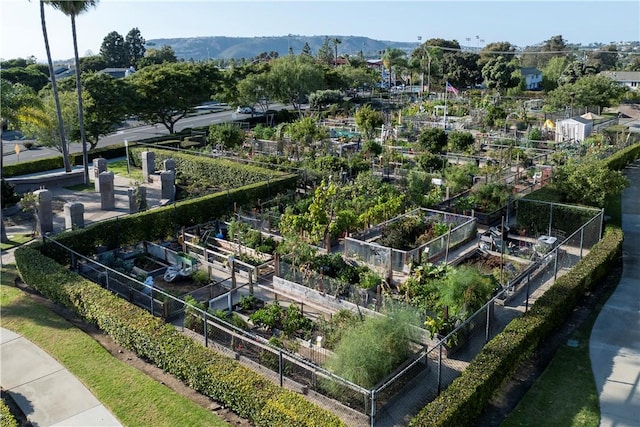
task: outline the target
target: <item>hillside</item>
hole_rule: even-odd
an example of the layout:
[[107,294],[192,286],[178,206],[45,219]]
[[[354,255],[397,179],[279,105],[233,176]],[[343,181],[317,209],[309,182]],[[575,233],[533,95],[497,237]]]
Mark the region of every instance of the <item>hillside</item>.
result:
[[[167,38],[147,40],[146,48],[159,48],[166,45],[171,46],[179,59],[189,60],[218,59],[231,59],[252,58],[264,52],[276,51],[281,56],[288,54],[289,46],[293,49],[294,54],[299,54],[307,42],[315,55],[324,42],[325,36],[308,36],[292,35],[290,36],[253,37],[229,37],[221,36],[182,38]],[[404,42],[382,41],[360,36],[328,36],[330,40],[337,38],[342,41],[338,46],[338,55],[344,54],[355,55],[363,51],[366,57],[379,57],[379,52],[389,48],[398,48],[409,52],[417,47],[417,42]]]

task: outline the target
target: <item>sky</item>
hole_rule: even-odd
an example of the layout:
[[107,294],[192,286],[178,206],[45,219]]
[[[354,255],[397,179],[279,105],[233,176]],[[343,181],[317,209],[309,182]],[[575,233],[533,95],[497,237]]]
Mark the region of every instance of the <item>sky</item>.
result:
[[[513,0],[493,1],[437,1],[315,0],[278,1],[166,0],[99,0],[96,7],[76,18],[79,55],[97,54],[105,36],[114,30],[124,37],[135,26],[145,39],[209,36],[225,36],[236,37],[301,35],[362,36],[385,41],[418,42],[418,36],[424,41],[430,38],[456,39],[461,45],[477,48],[492,42],[506,41],[520,47],[538,44],[560,34],[566,42],[587,45],[594,42],[640,41],[640,0],[608,1],[552,1],[548,0],[528,1]],[[0,59],[35,57],[38,62],[47,62],[40,19],[39,0],[0,0]],[[45,6],[45,15],[53,60],[64,60],[73,58],[70,18],[49,6]]]

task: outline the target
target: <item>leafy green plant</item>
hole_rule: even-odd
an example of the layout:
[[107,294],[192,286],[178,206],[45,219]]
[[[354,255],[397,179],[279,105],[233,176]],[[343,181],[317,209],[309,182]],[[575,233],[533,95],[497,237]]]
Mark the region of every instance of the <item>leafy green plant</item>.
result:
[[369,317],[343,333],[342,338],[334,351],[334,356],[329,359],[327,365],[334,373],[363,387],[369,388],[373,386],[399,366],[412,352],[411,342],[417,338],[417,334],[419,321],[414,311],[408,311],[396,309],[383,316]]
[[256,326],[260,328],[264,328],[270,331],[281,325],[283,314],[283,309],[276,300],[272,303],[257,311],[249,316],[249,320]]

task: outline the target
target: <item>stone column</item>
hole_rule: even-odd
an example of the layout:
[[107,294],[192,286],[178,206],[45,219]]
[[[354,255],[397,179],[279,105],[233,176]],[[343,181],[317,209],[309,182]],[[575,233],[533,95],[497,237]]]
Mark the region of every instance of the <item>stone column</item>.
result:
[[98,178],[99,180],[99,185],[101,200],[101,210],[110,210],[115,208],[114,176],[113,172],[101,172]]
[[65,229],[74,229],[84,228],[84,205],[81,203],[66,203],[64,206]]
[[140,199],[136,201],[135,189],[130,187],[127,191],[128,198],[129,204],[129,213],[134,213],[146,210],[147,206],[146,199],[146,187],[140,186],[138,188]]
[[160,173],[161,183],[161,199],[168,200],[170,203],[174,201],[175,193],[175,171],[163,171]]
[[163,166],[165,171],[174,171],[175,173],[176,168],[176,164],[174,159],[165,159],[163,162]]
[[48,190],[43,189],[33,192],[36,197],[37,230],[41,236],[47,233],[53,232],[53,223],[52,200],[52,193]]
[[100,191],[98,177],[100,173],[108,171],[107,170],[107,163],[106,159],[102,158],[94,158],[93,161],[94,179],[95,191],[98,192]]
[[150,182],[150,175],[154,174],[155,168],[155,154],[149,151],[145,151],[141,153],[142,157],[143,182],[147,183]]

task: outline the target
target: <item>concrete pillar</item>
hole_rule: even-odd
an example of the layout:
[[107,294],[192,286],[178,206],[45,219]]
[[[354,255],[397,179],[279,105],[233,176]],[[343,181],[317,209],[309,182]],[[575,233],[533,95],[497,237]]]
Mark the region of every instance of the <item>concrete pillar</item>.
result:
[[130,187],[127,191],[129,206],[129,213],[135,213],[141,211],[147,210],[146,191],[146,187],[140,186],[138,188],[138,197],[136,197],[136,190]]
[[74,229],[84,228],[84,205],[81,203],[65,203],[64,207],[65,229]]
[[165,159],[163,162],[163,166],[165,171],[174,171],[175,173],[176,167],[176,163],[174,159]]
[[150,177],[155,171],[155,154],[149,151],[145,151],[141,153],[142,157],[143,182],[147,183],[150,182]]
[[107,170],[107,160],[103,158],[94,158],[93,161],[94,179],[95,191],[98,192],[100,191],[99,186],[99,182],[98,177],[100,173],[108,171]]
[[114,176],[113,172],[103,172],[99,174],[99,185],[101,200],[101,210],[110,210],[115,208]]
[[163,171],[160,173],[161,183],[161,199],[166,200],[170,202],[174,202],[175,192],[175,171]]
[[128,204],[129,208],[128,209],[129,213],[136,213],[137,211],[137,205],[135,201],[135,198],[134,189],[130,187],[127,190]]
[[46,233],[53,232],[53,222],[52,199],[52,193],[48,190],[42,189],[34,192],[36,197],[37,229],[40,235],[44,235]]

